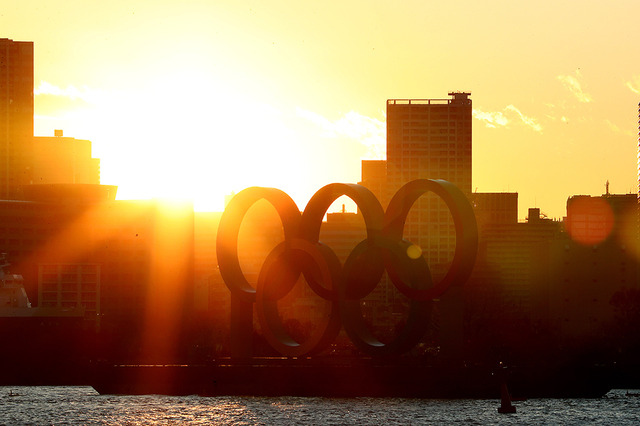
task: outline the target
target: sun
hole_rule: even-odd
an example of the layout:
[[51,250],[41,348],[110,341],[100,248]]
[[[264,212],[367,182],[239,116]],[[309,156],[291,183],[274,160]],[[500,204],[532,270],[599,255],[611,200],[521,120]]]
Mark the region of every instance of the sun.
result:
[[[318,123],[299,113],[298,109],[283,106],[276,100],[269,102],[247,93],[203,70],[175,68],[150,77],[141,85],[91,92],[86,104],[75,105],[72,111],[61,105],[58,117],[50,117],[52,123],[61,123],[67,135],[92,140],[94,157],[101,159],[101,183],[118,186],[118,199],[141,199],[160,198],[191,202],[196,211],[222,211],[229,196],[251,186],[274,187],[287,192],[302,209],[314,192],[328,183],[355,181],[334,177],[348,168],[345,159],[349,144],[341,144]],[[356,167],[360,164],[356,156],[352,164]],[[332,210],[342,209],[340,203]]]
[[249,186],[271,186],[281,184],[292,178],[282,166],[286,162],[284,156],[289,150],[285,145],[291,145],[292,135],[277,109],[239,95],[201,73],[191,71],[165,75],[154,79],[138,91],[123,93],[113,93],[103,99],[93,120],[93,128],[102,130],[97,137],[102,157],[102,176],[111,183],[119,186],[118,198],[166,198],[193,201],[195,210],[219,211],[223,209],[225,196]]

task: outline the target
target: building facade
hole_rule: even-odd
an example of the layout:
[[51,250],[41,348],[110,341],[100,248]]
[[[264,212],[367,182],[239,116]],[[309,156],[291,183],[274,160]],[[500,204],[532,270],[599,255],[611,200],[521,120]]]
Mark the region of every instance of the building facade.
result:
[[33,89],[34,77],[33,42],[24,42],[7,39],[0,39],[0,186],[0,198],[5,200],[18,199],[20,186],[32,183],[33,122],[34,108]]
[[[472,102],[469,98],[470,93],[460,92],[450,92],[451,99],[392,99],[387,101],[387,165],[388,199],[403,185],[415,179],[442,179],[453,183],[467,195],[471,193],[472,163]],[[407,221],[405,228],[405,237],[420,246],[435,274],[446,271],[455,251],[455,232],[451,216],[444,202],[435,196],[423,196],[418,200]]]
[[92,157],[92,146],[91,141],[62,136],[62,131],[57,130],[55,137],[34,137],[33,170],[33,184],[100,184],[100,160]]

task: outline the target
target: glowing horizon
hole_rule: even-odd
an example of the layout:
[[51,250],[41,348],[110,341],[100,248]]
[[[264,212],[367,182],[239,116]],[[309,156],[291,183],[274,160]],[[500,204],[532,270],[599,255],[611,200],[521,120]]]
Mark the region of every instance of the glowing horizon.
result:
[[484,6],[474,2],[452,5],[410,2],[397,5],[360,2],[315,6],[274,1],[252,4],[207,4],[169,1],[152,5],[139,1],[93,5],[27,1],[6,10],[0,18],[2,37],[35,42],[35,136],[52,136],[54,129],[63,129],[66,136],[93,141],[93,156],[101,159],[101,182],[118,186],[118,199],[153,198],[193,199],[195,210],[221,211],[225,196],[251,186],[273,186],[286,191],[302,209],[311,195],[326,183],[359,181],[361,159],[385,159],[385,101],[391,98],[445,98],[450,90],[470,91],[473,102],[473,189],[482,192],[519,192],[519,219],[525,218],[528,207],[538,207],[550,217],[562,218],[569,195],[601,195],[608,179],[612,193],[636,193],[637,184],[637,107],[640,96],[640,59],[635,56],[634,12],[640,9],[633,1],[606,5],[594,2],[582,3],[578,14],[572,4],[545,2],[531,5],[496,2]]

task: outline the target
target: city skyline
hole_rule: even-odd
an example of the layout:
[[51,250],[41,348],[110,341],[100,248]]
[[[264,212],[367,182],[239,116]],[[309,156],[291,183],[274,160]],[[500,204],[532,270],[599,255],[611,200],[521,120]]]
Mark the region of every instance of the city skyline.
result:
[[35,136],[53,136],[53,129],[63,129],[68,136],[93,141],[94,156],[101,159],[102,183],[118,185],[121,198],[190,197],[201,210],[221,210],[224,196],[254,185],[279,187],[292,195],[301,209],[314,191],[327,183],[360,181],[360,159],[385,159],[385,100],[396,98],[443,98],[451,90],[471,91],[473,102],[473,190],[480,192],[519,192],[519,220],[524,219],[528,207],[538,207],[550,217],[562,218],[570,195],[602,195],[609,180],[611,193],[636,193],[637,105],[640,94],[640,60],[634,57],[634,2],[618,3],[612,6],[587,1],[578,11],[571,3],[524,5],[505,3],[449,5],[416,2],[395,6],[380,4],[364,8],[364,3],[327,4],[321,9],[277,2],[208,5],[171,2],[151,5],[119,2],[101,6],[52,2],[45,5],[27,2],[6,9],[0,19],[4,37],[34,42]]
[[640,62],[634,58],[632,8],[585,3],[580,10],[563,3],[524,5],[511,2],[437,4],[433,2],[288,4],[281,0],[250,3],[121,1],[89,6],[79,1],[38,4],[27,0],[1,14],[0,71],[0,338],[11,343],[0,359],[16,367],[0,381],[2,385],[91,385],[99,394],[124,394],[462,398],[495,398],[499,386],[504,409],[511,389],[517,398],[602,397],[609,389],[639,388],[640,256],[638,219],[640,195]]

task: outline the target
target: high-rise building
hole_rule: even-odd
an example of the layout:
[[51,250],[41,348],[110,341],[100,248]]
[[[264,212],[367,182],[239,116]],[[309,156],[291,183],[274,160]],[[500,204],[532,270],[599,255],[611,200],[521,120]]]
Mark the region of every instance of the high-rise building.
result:
[[34,81],[34,71],[33,42],[21,42],[2,38],[0,42],[0,199],[17,199],[19,195],[18,191],[21,185],[32,183],[33,117],[34,111],[33,85]]
[[[469,92],[450,92],[451,99],[392,99],[387,101],[387,169],[388,197],[392,196],[402,185],[416,179],[444,179],[454,184],[466,194],[471,194],[472,160],[472,103]],[[452,220],[447,208],[441,200],[433,195],[420,198],[410,214],[405,227],[405,237],[420,246],[436,275],[441,270],[446,270],[455,250],[455,232]]]

